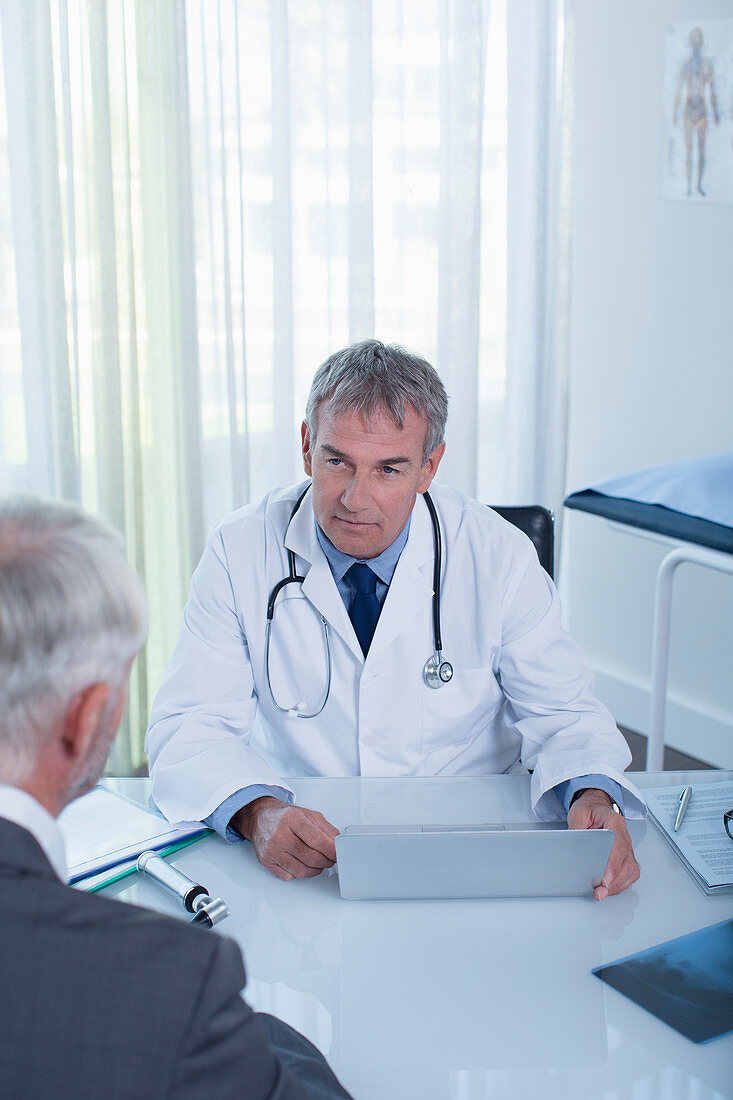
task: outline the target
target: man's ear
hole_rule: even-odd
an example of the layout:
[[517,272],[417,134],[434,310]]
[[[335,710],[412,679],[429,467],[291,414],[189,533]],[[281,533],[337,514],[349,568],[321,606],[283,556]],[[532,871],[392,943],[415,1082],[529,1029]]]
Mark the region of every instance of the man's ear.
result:
[[301,426],[301,437],[302,451],[305,473],[312,478],[312,467],[311,438],[309,428],[304,419]]
[[98,682],[78,692],[69,703],[64,717],[61,738],[61,747],[64,754],[70,762],[84,758],[90,750],[92,744],[105,719],[112,689],[107,683]]
[[432,451],[422,469],[417,489],[417,493],[424,493],[429,487],[435,475],[446,448],[445,442],[442,442],[439,446]]

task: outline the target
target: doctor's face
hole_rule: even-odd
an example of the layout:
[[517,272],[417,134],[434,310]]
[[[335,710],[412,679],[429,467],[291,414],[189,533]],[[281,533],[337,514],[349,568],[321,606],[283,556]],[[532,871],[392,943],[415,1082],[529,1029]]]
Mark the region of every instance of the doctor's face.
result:
[[359,559],[369,559],[378,556],[392,543],[407,522],[418,493],[423,493],[430,485],[445,449],[444,443],[434,450],[424,465],[422,455],[427,421],[408,406],[403,429],[398,428],[386,412],[373,415],[368,423],[361,413],[353,412],[334,417],[325,405],[319,408],[317,438],[312,439],[304,421],[301,430],[305,472],[313,479],[312,500],[316,519],[328,539],[341,551]]

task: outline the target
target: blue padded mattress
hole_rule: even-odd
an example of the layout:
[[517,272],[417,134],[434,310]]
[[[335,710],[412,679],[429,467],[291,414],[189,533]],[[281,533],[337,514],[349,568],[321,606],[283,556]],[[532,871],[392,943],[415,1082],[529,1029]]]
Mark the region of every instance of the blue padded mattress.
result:
[[570,495],[565,500],[566,507],[598,515],[616,522],[733,554],[733,452],[724,454],[640,470],[598,483]]

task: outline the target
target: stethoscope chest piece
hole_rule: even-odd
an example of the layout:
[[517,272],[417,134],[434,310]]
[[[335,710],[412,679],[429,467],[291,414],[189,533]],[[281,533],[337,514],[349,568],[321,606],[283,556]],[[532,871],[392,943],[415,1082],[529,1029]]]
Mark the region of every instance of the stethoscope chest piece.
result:
[[434,689],[438,688],[452,680],[454,672],[452,664],[448,661],[443,659],[441,652],[436,652],[429,658],[424,667],[423,674],[427,686]]

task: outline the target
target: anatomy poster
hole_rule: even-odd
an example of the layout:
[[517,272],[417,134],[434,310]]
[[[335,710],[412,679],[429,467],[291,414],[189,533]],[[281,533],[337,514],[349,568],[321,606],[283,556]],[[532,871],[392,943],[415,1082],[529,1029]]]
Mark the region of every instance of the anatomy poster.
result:
[[665,199],[699,203],[733,202],[733,20],[677,23],[667,27],[664,84],[664,133],[662,195]]

